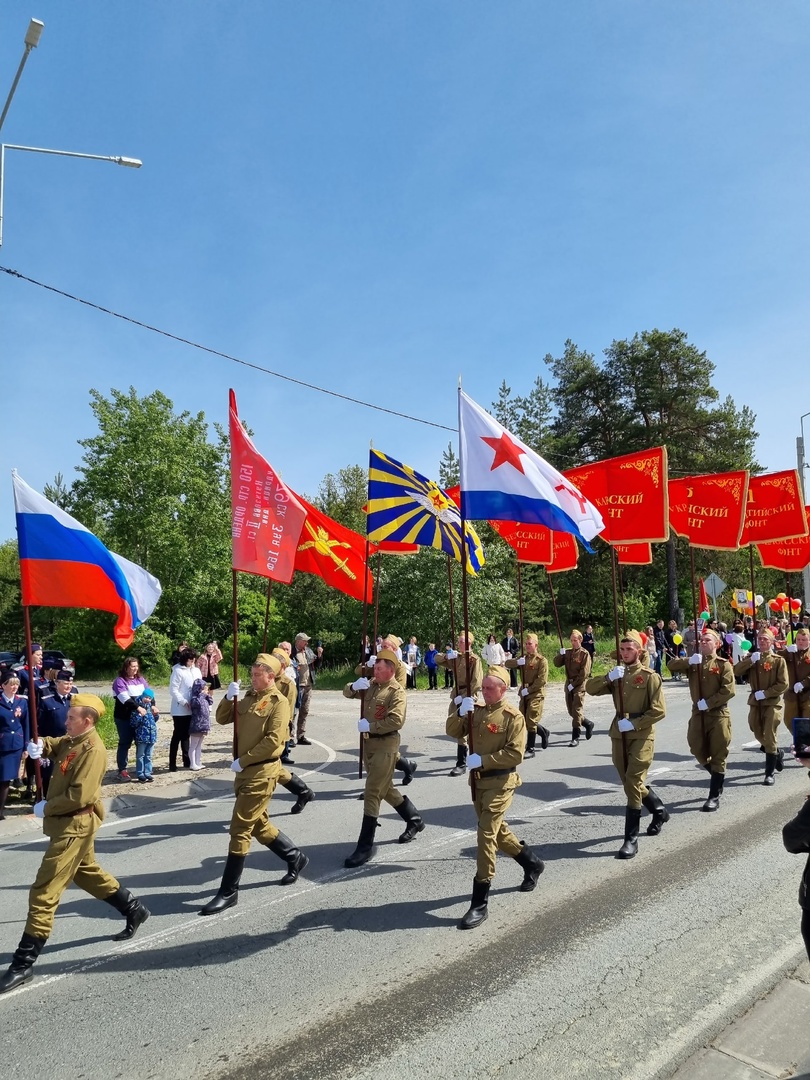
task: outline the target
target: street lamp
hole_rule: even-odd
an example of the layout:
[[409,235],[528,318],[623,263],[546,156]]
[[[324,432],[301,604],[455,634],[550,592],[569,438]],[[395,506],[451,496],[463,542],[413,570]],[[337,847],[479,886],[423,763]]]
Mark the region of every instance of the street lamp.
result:
[[44,26],[43,21],[31,18],[24,40],[25,50],[19,65],[0,118],[0,130],[2,127],[30,52],[38,45]]
[[67,156],[92,160],[107,161],[131,168],[139,168],[143,165],[141,160],[134,158],[119,156],[106,156],[43,148],[8,144],[1,144],[0,149],[0,246],[2,246],[3,232],[4,171],[6,149],[60,156]]
[[[803,414],[800,418],[800,425],[801,435],[797,440],[797,449],[798,467],[801,489],[805,505],[807,500],[804,472],[806,467],[805,460],[805,443],[803,423],[804,419],[810,416],[810,412]],[[804,568],[802,574],[805,610],[810,610],[810,566]]]

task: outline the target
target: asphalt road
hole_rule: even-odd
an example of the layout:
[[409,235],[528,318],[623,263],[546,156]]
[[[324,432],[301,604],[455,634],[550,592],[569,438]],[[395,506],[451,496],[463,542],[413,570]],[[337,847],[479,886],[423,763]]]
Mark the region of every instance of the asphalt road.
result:
[[[297,749],[295,769],[318,794],[300,817],[289,816],[292,798],[281,790],[272,803],[275,821],[310,855],[311,863],[295,887],[277,886],[285,867],[269,851],[254,845],[244,874],[239,905],[219,917],[198,918],[197,911],[216,891],[227,847],[231,775],[214,767],[193,782],[134,789],[123,812],[109,817],[98,834],[97,851],[104,866],[145,899],[154,914],[131,943],[111,943],[121,917],[74,888],[66,895],[32,983],[0,1000],[0,1062],[16,1080],[42,1077],[201,1080],[384,1078],[538,1077],[640,1080],[671,1075],[677,1065],[798,962],[802,954],[796,894],[803,861],[784,853],[779,832],[809,791],[806,771],[791,762],[771,789],[762,786],[763,756],[750,746],[744,699],[734,699],[734,747],[720,812],[699,813],[709,781],[686,751],[686,685],[666,683],[668,718],[659,725],[652,782],[674,814],[659,838],[641,838],[639,857],[627,863],[613,858],[622,838],[624,801],[610,761],[607,699],[592,699],[587,713],[598,723],[594,739],[571,750],[557,685],[545,705],[553,745],[524,764],[509,823],[547,862],[535,893],[517,893],[522,871],[502,856],[490,897],[490,919],[477,930],[463,934],[454,925],[467,908],[474,869],[474,819],[465,778],[448,778],[455,750],[443,733],[447,693],[411,694],[403,744],[420,765],[408,792],[429,825],[412,845],[398,845],[401,819],[385,809],[378,857],[358,870],[343,869],[343,859],[354,847],[362,815],[356,764],[356,703],[319,691],[310,723],[315,746]],[[30,826],[0,846],[0,950],[11,953],[23,928],[28,889],[45,844]]]

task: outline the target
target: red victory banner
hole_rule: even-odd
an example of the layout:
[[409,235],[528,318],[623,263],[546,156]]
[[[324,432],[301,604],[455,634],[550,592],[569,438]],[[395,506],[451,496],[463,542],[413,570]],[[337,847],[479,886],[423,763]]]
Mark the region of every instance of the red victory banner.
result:
[[807,521],[797,470],[787,470],[782,472],[753,476],[749,479],[745,518],[739,546],[804,537],[808,535]]
[[[810,564],[810,536],[774,542],[757,544],[757,549],[764,567],[784,571],[785,573],[798,572]],[[808,521],[810,521],[810,506],[806,506],[805,510]]]
[[553,561],[553,551],[552,532],[542,525],[526,524],[504,521],[491,521],[490,524],[494,529],[516,553],[519,562],[547,566]]
[[297,496],[306,512],[306,518],[297,549],[295,560],[295,570],[318,575],[329,585],[361,601],[372,598],[373,582],[366,561],[366,538],[342,525]]
[[723,550],[735,550],[739,547],[745,513],[749,480],[749,472],[743,470],[731,472],[671,479],[669,483],[669,521],[674,531],[680,536],[686,538],[691,546]]
[[552,535],[552,558],[550,563],[545,566],[548,573],[555,573],[568,571],[576,569],[579,552],[576,540],[573,534],[563,533],[554,531]]
[[380,541],[370,545],[370,555],[379,552],[384,554],[405,555],[410,555],[418,553],[421,545],[415,544],[411,544],[394,541]]
[[581,493],[598,508],[605,522],[605,527],[600,535],[611,543],[657,543],[667,541],[669,533],[667,479],[667,448],[662,446],[637,453],[599,461],[563,473]]
[[268,462],[258,453],[239,419],[234,391],[230,390],[229,420],[231,453],[232,533],[233,569],[265,577],[286,584],[292,579],[298,542],[306,516],[306,511],[293,492],[285,486]]
[[633,544],[613,544],[619,563],[623,565],[648,565],[652,563],[652,551],[650,543],[637,543]]

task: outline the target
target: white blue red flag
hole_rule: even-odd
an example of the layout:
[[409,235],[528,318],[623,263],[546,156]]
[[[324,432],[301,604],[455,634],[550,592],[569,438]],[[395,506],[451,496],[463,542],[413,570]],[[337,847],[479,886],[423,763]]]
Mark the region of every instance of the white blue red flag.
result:
[[573,534],[589,549],[588,542],[604,529],[604,522],[598,509],[568,480],[539,455],[507,431],[490,415],[459,389],[460,462],[462,510],[465,519],[485,519],[540,524],[554,531]]
[[162,592],[160,582],[143,568],[109,550],[83,525],[29,486],[12,471],[20,562],[22,602],[23,606],[75,607],[109,611],[117,616],[113,637],[122,649],[129,648],[134,640],[134,630],[151,615]]

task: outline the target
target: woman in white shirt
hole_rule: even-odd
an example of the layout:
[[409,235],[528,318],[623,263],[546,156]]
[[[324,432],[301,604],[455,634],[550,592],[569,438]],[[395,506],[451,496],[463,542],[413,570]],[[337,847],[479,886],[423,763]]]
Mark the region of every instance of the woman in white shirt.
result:
[[191,689],[195,680],[202,678],[200,670],[196,665],[198,654],[195,649],[187,648],[180,651],[179,662],[173,667],[169,686],[173,728],[169,754],[169,771],[177,771],[177,750],[181,748],[184,768],[190,768],[189,745],[189,731],[191,719],[191,708],[190,703]]
[[490,634],[487,643],[482,650],[482,655],[484,659],[490,667],[496,665],[503,665],[505,661],[505,654],[501,645],[497,640],[495,634]]

